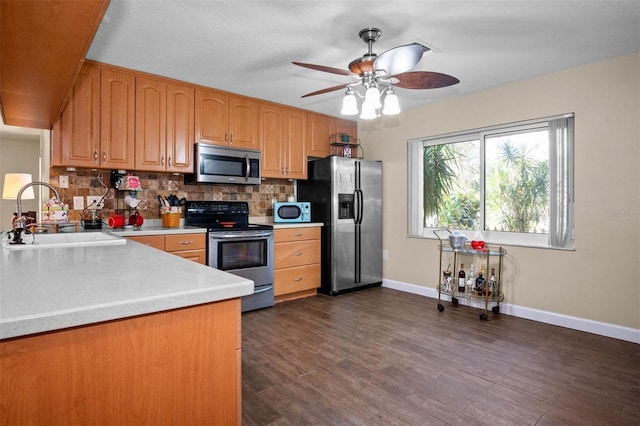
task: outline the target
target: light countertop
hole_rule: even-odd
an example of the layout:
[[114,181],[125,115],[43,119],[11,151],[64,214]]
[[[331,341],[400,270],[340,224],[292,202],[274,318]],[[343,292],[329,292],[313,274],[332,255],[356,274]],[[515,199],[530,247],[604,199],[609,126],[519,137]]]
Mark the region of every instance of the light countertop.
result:
[[115,235],[127,237],[134,236],[162,235],[169,234],[201,233],[207,233],[207,228],[188,226],[181,226],[173,228],[167,228],[160,225],[156,226],[152,225],[148,226],[144,225],[142,227],[136,228],[130,228],[128,227],[116,229],[110,229],[108,228],[105,230]]
[[[254,292],[252,281],[128,240],[124,244],[83,247],[47,248],[12,250],[4,247],[0,247],[0,339],[4,339],[145,314],[245,296]],[[174,232],[185,232],[184,228],[161,228],[163,234]],[[144,226],[141,231],[131,231],[138,235],[143,235]],[[199,232],[198,228],[185,230]],[[149,227],[148,232],[158,231]]]
[[305,223],[283,222],[274,222],[272,216],[259,216],[255,217],[250,217],[249,221],[250,223],[272,225],[276,229],[295,228],[308,227],[321,227],[325,225],[321,222],[309,222]]

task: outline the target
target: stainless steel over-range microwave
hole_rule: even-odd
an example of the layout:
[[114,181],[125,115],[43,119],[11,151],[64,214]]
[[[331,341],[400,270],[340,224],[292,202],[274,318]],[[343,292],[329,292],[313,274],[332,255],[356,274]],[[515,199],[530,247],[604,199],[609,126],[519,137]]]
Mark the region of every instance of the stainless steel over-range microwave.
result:
[[244,149],[221,147],[207,144],[197,143],[194,150],[194,173],[185,175],[185,183],[215,183],[238,184],[260,184],[261,179],[260,168],[261,153],[257,150]]

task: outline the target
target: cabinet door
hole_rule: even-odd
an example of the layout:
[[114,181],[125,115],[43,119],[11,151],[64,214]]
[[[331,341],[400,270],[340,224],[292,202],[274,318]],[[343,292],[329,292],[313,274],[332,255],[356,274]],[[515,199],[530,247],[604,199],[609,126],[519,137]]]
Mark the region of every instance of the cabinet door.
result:
[[100,69],[93,66],[85,65],[81,70],[71,91],[70,97],[59,121],[54,127],[54,134],[58,133],[52,142],[55,146],[53,151],[58,157],[60,164],[55,165],[86,167],[99,167],[100,161]]
[[196,142],[227,146],[229,142],[228,125],[228,96],[221,92],[209,90],[196,90],[195,95],[195,110]]
[[280,296],[301,291],[315,289],[321,286],[320,280],[321,274],[320,264],[312,264],[303,266],[286,268],[275,270],[274,275],[274,296]]
[[206,250],[206,234],[202,233],[198,234],[169,234],[165,235],[165,250],[168,252],[172,252],[190,250]]
[[156,171],[165,171],[167,162],[166,153],[167,140],[166,135],[166,127],[167,87],[164,81],[140,77],[136,77],[135,91],[135,170]]
[[164,235],[148,235],[146,236],[134,236],[126,237],[129,239],[154,248],[164,251]]
[[307,113],[298,109],[287,108],[285,118],[285,125],[286,149],[284,153],[285,157],[285,165],[286,177],[290,179],[307,179],[307,140],[308,136],[307,119]]
[[283,108],[274,104],[264,102],[260,104],[260,139],[261,161],[261,173],[262,177],[275,178],[284,178],[283,150],[283,145],[285,144]]
[[167,118],[167,165],[166,170],[172,172],[193,173],[193,144],[195,139],[194,130],[195,126],[194,115],[194,89],[191,87],[167,83],[167,108],[166,112]]
[[105,69],[101,71],[100,110],[100,164],[102,168],[134,169],[134,144],[135,134],[134,130],[135,108],[135,77],[131,74]]
[[335,133],[335,119],[324,115],[313,113],[309,113],[308,124],[309,129],[308,152],[308,156],[324,158],[330,155],[330,138],[331,134]]
[[290,242],[276,243],[274,250],[274,259],[275,269],[279,269],[297,266],[316,264],[320,264],[320,244],[319,240],[307,240],[309,241]]
[[300,227],[286,228],[276,229],[274,233],[274,243],[295,241],[314,240],[320,240],[321,236],[321,228],[316,226],[310,227]]
[[231,96],[229,98],[229,146],[259,150],[259,102],[250,98]]
[[206,264],[206,250],[188,250],[186,251],[180,251],[172,252],[171,254],[202,264]]

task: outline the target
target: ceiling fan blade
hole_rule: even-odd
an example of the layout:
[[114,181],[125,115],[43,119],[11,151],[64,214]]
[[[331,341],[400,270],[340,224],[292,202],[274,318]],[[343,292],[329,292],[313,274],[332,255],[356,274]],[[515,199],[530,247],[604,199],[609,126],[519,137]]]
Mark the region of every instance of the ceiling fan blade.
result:
[[458,79],[449,75],[435,72],[421,71],[417,71],[413,72],[406,72],[392,76],[400,80],[394,85],[398,87],[408,89],[430,89],[446,87],[459,83]]
[[414,43],[406,45],[400,46],[391,49],[383,53],[375,60],[374,67],[376,71],[383,69],[388,76],[406,72],[413,68],[421,59],[424,53],[430,49],[418,43]]
[[313,96],[338,90],[343,89],[349,86],[354,83],[347,83],[349,84],[344,84],[327,88],[323,89],[303,95],[302,98]]
[[324,72],[342,75],[350,75],[351,73],[347,70],[340,69],[326,66],[312,64],[304,63],[293,61],[292,63],[295,65],[307,68]]

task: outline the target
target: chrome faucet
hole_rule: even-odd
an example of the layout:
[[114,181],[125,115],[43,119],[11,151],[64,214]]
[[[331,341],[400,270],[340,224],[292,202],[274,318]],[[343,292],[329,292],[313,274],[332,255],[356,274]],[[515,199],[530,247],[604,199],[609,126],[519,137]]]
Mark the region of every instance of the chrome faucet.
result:
[[13,231],[14,235],[11,244],[23,244],[21,233],[25,228],[27,219],[23,216],[22,211],[22,202],[21,198],[24,191],[28,188],[32,186],[40,185],[48,187],[49,189],[53,191],[57,200],[60,200],[60,195],[57,189],[51,185],[47,183],[43,182],[32,182],[25,185],[18,191],[17,198],[17,217],[13,225]]

